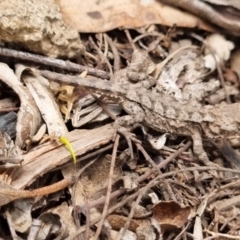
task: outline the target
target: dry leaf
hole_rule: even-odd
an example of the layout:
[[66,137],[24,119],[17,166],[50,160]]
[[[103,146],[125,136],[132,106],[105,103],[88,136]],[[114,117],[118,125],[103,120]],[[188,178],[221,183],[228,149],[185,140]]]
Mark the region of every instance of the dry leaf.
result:
[[16,73],[17,71],[20,77],[24,81],[29,91],[33,97],[38,108],[47,126],[48,132],[48,134],[55,134],[57,133],[61,135],[65,135],[68,131],[65,124],[63,120],[57,104],[51,91],[50,90],[48,80],[38,75],[35,75],[33,71],[31,69],[17,63],[16,68]]
[[163,230],[171,230],[177,228],[181,228],[186,222],[187,221],[191,211],[191,208],[188,206],[184,208],[183,208],[177,203],[173,201],[169,202],[161,202],[154,206],[153,210],[153,216],[159,223],[161,227],[163,232],[165,231]]
[[193,28],[198,27],[207,30],[214,30],[211,26],[195,16],[178,10],[156,1],[124,0],[110,1],[112,0],[98,1],[92,0],[88,1],[70,0],[56,0],[60,7],[64,20],[72,27],[80,32],[103,32],[111,30],[115,28],[123,27],[130,28],[135,28],[145,26],[151,24],[160,24],[169,26],[173,26],[175,24],[182,27],[189,27]]
[[[119,230],[123,227],[124,227],[125,224],[127,220],[127,217],[119,215],[116,215],[112,214],[107,217],[107,219],[109,223],[114,230]],[[135,220],[131,219],[130,224],[128,228],[131,231],[136,232],[136,230],[140,225]]]
[[10,68],[6,64],[2,63],[0,63],[0,79],[4,82],[15,91],[18,95],[20,99],[21,103],[20,109],[18,113],[18,117],[16,129],[17,130],[16,141],[16,145],[20,147],[20,148],[24,146],[27,139],[32,136],[36,133],[41,124],[41,116],[39,110],[36,105],[32,97],[29,92],[21,83],[17,78],[17,77]]

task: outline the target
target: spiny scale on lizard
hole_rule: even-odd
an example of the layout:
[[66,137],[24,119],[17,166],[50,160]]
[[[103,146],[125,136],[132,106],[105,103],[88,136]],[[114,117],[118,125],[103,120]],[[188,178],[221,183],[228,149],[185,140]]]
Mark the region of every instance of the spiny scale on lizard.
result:
[[131,87],[127,84],[119,84],[115,82],[111,81],[102,80],[94,79],[86,79],[78,77],[62,75],[57,73],[53,73],[49,71],[41,71],[41,75],[47,78],[64,83],[70,85],[76,86],[80,86],[88,90],[92,91],[96,93],[103,94],[109,97],[123,100],[126,99],[135,102],[139,104],[144,108],[151,110],[160,115],[166,118],[175,119],[181,121],[187,121],[199,123],[203,121],[206,114],[203,108],[197,107],[192,107],[186,104],[182,104],[174,100],[169,96],[159,93],[153,92],[147,89],[140,87]]

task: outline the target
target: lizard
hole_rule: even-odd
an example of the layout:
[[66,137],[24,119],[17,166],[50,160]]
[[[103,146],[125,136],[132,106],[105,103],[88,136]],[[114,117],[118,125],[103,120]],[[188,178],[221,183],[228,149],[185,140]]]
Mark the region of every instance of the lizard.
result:
[[[55,73],[45,70],[43,70],[39,73],[50,80],[58,81],[58,82],[74,86],[79,86],[93,92],[110,97],[122,105],[124,109],[129,115],[123,116],[116,120],[119,132],[124,135],[126,133],[124,125],[132,125],[136,123],[141,123],[159,132],[166,132],[179,135],[190,136],[193,140],[193,149],[198,158],[206,165],[212,165],[203,147],[202,138],[203,134],[211,139],[220,138],[229,139],[233,139],[237,137],[240,124],[240,118],[237,114],[233,115],[233,112],[239,112],[240,108],[240,103],[228,104],[220,104],[216,106],[186,103],[179,102],[171,96],[158,92],[150,87],[154,84],[154,78],[146,79],[142,76],[140,82],[134,84],[124,80],[127,76],[129,79],[129,71],[121,71],[120,77],[124,81],[118,81],[119,74],[116,74],[111,81],[95,79],[88,79]],[[130,71],[130,75],[137,79],[136,75]]]

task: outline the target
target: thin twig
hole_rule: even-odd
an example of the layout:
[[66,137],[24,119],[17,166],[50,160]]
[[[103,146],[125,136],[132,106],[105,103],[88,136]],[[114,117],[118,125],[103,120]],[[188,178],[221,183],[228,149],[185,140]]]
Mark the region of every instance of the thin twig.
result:
[[89,202],[86,196],[84,197],[85,207],[85,213],[86,219],[86,223],[85,227],[86,225],[85,239],[89,239],[90,233],[90,210],[88,202],[89,204]]
[[136,50],[137,48],[134,43],[130,34],[129,30],[127,29],[124,30],[124,31],[129,42],[133,50]]
[[116,136],[116,138],[114,144],[114,145],[111,162],[109,174],[108,183],[107,189],[106,200],[101,217],[96,233],[94,237],[95,240],[97,240],[101,232],[102,226],[104,222],[105,218],[107,214],[108,207],[110,202],[110,197],[112,188],[112,184],[114,172],[115,163],[116,161],[117,150],[119,143],[119,141],[120,137],[118,133]]
[[123,239],[126,231],[127,230],[134,215],[134,212],[137,206],[140,202],[143,196],[146,192],[148,189],[149,191],[149,186],[147,185],[142,189],[140,190],[142,191],[138,191],[139,194],[136,201],[134,203],[131,208],[131,210],[129,214],[126,222],[123,229],[119,235],[118,236],[117,240],[119,240]]
[[188,228],[191,222],[188,222],[185,228],[183,228],[181,232],[173,239],[175,240],[179,240],[181,236],[182,236],[185,231],[186,233],[186,231]]
[[9,57],[13,57],[19,59],[28,61],[41,64],[48,66],[56,67],[62,69],[74,72],[78,72],[78,73],[82,72],[87,71],[89,75],[91,75],[102,78],[103,79],[109,79],[110,77],[109,73],[106,72],[101,70],[96,69],[86,66],[84,66],[67,61],[63,61],[63,60],[46,57],[40,55],[19,51],[14,50],[5,48],[0,48],[0,55]]
[[[196,166],[198,167],[194,167],[182,169],[166,173],[163,174],[158,176],[154,179],[149,182],[148,184],[148,188],[151,188],[159,184],[160,183],[158,182],[167,177],[175,176],[174,175],[186,172],[191,172],[198,171],[200,172],[205,171],[209,171],[214,170],[219,171],[236,173],[240,174],[240,171],[238,170],[231,169],[227,168],[223,168],[212,166],[206,166],[200,167],[202,166]],[[119,203],[112,207],[108,210],[107,214],[110,214],[120,207],[124,206],[126,204],[134,199],[139,195],[139,191],[144,188],[141,188],[140,190],[127,197]],[[85,227],[86,226],[82,227],[75,233],[71,236],[70,236],[65,240],[72,240],[77,236],[85,231]],[[95,224],[99,221],[100,217],[99,217],[95,219],[90,223],[91,226]]]
[[93,48],[96,50],[102,61],[102,62],[107,64],[109,72],[110,72],[110,75],[113,75],[112,68],[110,63],[105,55],[101,50],[96,44],[93,40],[92,37],[89,37],[89,40]]
[[106,40],[107,38],[108,43],[111,48],[114,58],[114,62],[113,67],[114,72],[118,71],[120,68],[120,57],[117,49],[116,46],[112,40],[107,34],[106,36]]
[[15,111],[19,111],[19,107],[10,107],[6,108],[2,108],[1,107],[0,112],[6,112]]
[[[170,162],[180,154],[186,150],[191,146],[191,141],[190,141],[186,143],[183,147],[179,149],[159,164],[157,166],[158,169],[160,169],[167,165]],[[153,169],[148,172],[147,172],[143,175],[137,179],[138,184],[139,183],[147,179],[151,174],[155,173],[155,169]]]

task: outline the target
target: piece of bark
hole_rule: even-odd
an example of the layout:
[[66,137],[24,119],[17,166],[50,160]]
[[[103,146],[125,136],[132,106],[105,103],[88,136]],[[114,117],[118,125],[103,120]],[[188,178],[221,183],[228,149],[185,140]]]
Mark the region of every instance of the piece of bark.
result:
[[[71,156],[65,145],[56,142],[54,143],[48,143],[40,146],[28,153],[24,156],[24,160],[21,167],[17,168],[12,177],[13,181],[11,185],[17,189],[22,189],[30,184],[38,177],[60,165],[72,160]],[[73,148],[77,157],[102,145],[109,143],[115,135],[116,131],[111,124],[109,124],[102,127],[90,130],[75,130],[65,135],[70,142]]]

